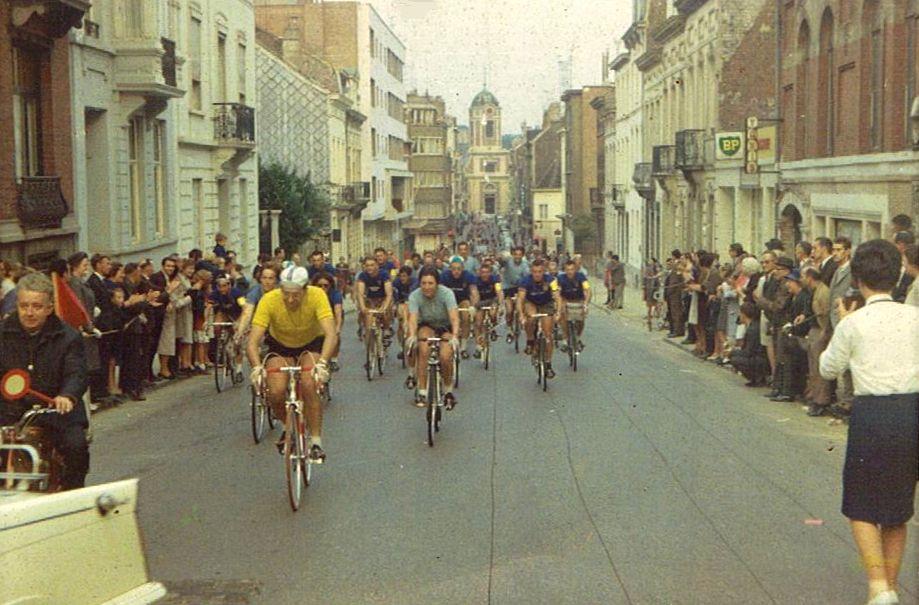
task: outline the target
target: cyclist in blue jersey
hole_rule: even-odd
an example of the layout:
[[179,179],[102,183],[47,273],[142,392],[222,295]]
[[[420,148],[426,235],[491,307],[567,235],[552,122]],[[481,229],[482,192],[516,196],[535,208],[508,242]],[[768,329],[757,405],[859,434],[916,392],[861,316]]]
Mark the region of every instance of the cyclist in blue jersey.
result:
[[325,272],[317,272],[310,279],[310,284],[317,287],[321,288],[326,294],[333,313],[333,318],[338,339],[331,355],[329,366],[330,372],[337,372],[340,368],[338,360],[340,353],[342,328],[344,315],[343,308],[343,297],[341,291],[335,287],[335,281],[333,275]]
[[559,318],[559,310],[561,303],[557,281],[549,277],[546,273],[546,262],[540,259],[533,262],[531,268],[531,273],[520,282],[517,298],[517,310],[526,331],[527,337],[526,354],[532,355],[534,351],[535,339],[535,323],[532,316],[538,313],[549,316],[541,318],[543,332],[547,337],[547,359],[546,376],[551,379],[555,375],[550,363],[553,351],[552,335],[555,323]]
[[[407,305],[409,296],[418,286],[418,282],[413,276],[414,272],[412,266],[406,265],[399,269],[397,278],[393,282],[394,303],[396,306],[396,312],[398,320],[398,327],[397,334],[398,342],[402,342],[405,336],[405,328],[408,310]],[[400,360],[404,357],[401,349],[397,355]]]
[[364,262],[364,269],[358,276],[356,284],[357,294],[356,299],[362,323],[365,328],[365,333],[369,333],[371,324],[375,319],[373,314],[367,313],[368,309],[378,309],[383,311],[383,326],[386,339],[391,338],[392,334],[391,327],[391,310],[393,298],[392,283],[388,274],[381,269],[379,264],[375,257],[367,257]]
[[280,271],[280,265],[275,262],[269,262],[263,265],[259,278],[258,283],[249,290],[245,297],[245,301],[239,323],[239,327],[234,336],[239,345],[247,335],[256,307],[264,294],[276,288]]
[[476,349],[474,355],[476,359],[480,359],[484,343],[484,339],[488,338],[488,334],[484,334],[483,326],[485,314],[483,307],[492,307],[492,311],[488,311],[493,325],[497,325],[498,317],[504,306],[504,295],[500,278],[493,273],[494,268],[491,263],[487,262],[480,267],[478,276],[475,283],[479,299],[475,316]]
[[386,249],[379,247],[374,250],[374,257],[382,273],[383,273],[391,280],[395,279],[398,270],[395,263],[390,259]]
[[309,257],[309,263],[308,270],[311,277],[319,273],[325,273],[334,277],[336,274],[336,269],[331,263],[327,262],[324,253],[319,250],[314,250]]
[[[464,268],[463,258],[455,255],[450,262],[449,268],[441,274],[440,284],[451,290],[454,294],[457,305],[460,309],[467,309],[475,305],[478,301],[478,291],[475,283],[477,278]],[[463,312],[460,316],[460,331],[459,338],[461,345],[460,355],[465,359],[469,356],[464,346],[470,332],[470,320],[469,313]]]
[[[560,310],[561,325],[567,343],[569,339],[568,330],[568,305],[576,304],[583,306],[582,317],[586,320],[591,296],[590,283],[584,273],[578,271],[576,260],[569,260],[565,264],[563,273],[559,275],[557,279],[562,303]],[[584,322],[581,322],[579,337],[583,334]],[[567,353],[567,344],[562,344],[562,350]],[[583,344],[579,339],[579,343],[583,349]]]
[[511,258],[506,260],[503,264],[502,283],[502,287],[505,295],[506,307],[506,316],[508,323],[508,343],[513,337],[510,333],[511,326],[510,324],[515,304],[518,291],[518,286],[523,277],[530,273],[530,267],[528,262],[525,257],[525,249],[521,246],[517,246],[512,249]]

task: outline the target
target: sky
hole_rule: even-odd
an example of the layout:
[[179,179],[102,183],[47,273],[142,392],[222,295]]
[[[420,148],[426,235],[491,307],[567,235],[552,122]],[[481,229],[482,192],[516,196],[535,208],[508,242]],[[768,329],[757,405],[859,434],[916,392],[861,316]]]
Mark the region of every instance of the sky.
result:
[[530,126],[541,124],[543,110],[559,96],[559,60],[572,56],[572,87],[599,84],[602,80],[602,55],[607,50],[614,54],[620,39],[631,22],[631,0],[369,0],[407,46],[406,84],[408,88],[441,96],[447,103],[448,111],[463,124],[468,123],[468,107],[487,79],[488,87],[498,99],[502,108],[504,134],[519,132],[523,120]]

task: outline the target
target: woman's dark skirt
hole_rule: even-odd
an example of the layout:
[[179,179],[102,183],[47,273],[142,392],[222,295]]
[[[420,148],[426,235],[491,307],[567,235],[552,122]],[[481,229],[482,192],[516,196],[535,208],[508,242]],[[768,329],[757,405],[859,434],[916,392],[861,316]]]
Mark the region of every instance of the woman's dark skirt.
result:
[[904,524],[913,516],[916,485],[919,474],[919,394],[901,394],[886,396],[857,396],[852,407],[843,477],[843,496],[842,513],[849,519],[887,526]]

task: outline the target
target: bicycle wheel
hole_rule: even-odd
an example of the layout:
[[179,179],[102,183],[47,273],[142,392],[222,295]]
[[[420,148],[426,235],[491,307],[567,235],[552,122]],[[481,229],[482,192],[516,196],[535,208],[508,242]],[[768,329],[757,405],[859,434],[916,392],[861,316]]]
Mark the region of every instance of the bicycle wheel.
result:
[[576,322],[572,320],[567,322],[568,338],[566,343],[568,348],[569,363],[573,370],[577,372],[577,338],[578,340]]
[[437,386],[438,370],[437,366],[429,366],[428,373],[428,391],[426,421],[429,448],[434,446],[434,433],[438,432],[437,421],[437,414],[438,390]]
[[385,363],[385,354],[386,350],[383,344],[382,328],[376,331],[376,369],[380,377],[381,375],[382,377]]
[[215,355],[214,368],[215,386],[218,393],[222,392],[226,386],[226,352],[224,339],[221,337],[218,341]]
[[513,337],[515,353],[519,354],[520,351],[519,346],[520,327],[515,318],[513,326]]
[[266,404],[254,387],[251,390],[251,403],[250,407],[251,415],[251,426],[253,439],[258,445],[266,432],[266,426],[268,423],[268,413]]
[[371,337],[366,339],[365,354],[365,368],[367,380],[372,382],[374,369],[373,365],[374,355],[375,339]]
[[490,355],[490,339],[486,336],[484,343],[482,354],[483,358],[484,369],[487,371],[489,369]]
[[284,448],[285,468],[289,500],[292,510],[296,512],[300,508],[304,478],[303,466],[305,462],[303,449],[303,438],[300,432],[300,413],[288,407]]
[[455,388],[458,388],[460,384],[459,377],[460,379],[460,369],[461,361],[459,353],[456,351],[454,351],[453,362],[454,366],[454,370],[453,383]]
[[547,384],[548,382],[546,372],[546,359],[547,343],[544,335],[539,341],[539,364],[538,362],[540,380],[542,385],[542,389],[545,393],[547,389]]

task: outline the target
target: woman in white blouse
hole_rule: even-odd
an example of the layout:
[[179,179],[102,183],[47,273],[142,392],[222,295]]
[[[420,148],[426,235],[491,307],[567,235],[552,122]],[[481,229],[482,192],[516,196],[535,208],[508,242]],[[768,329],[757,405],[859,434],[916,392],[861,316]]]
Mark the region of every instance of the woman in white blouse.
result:
[[900,275],[901,257],[895,246],[884,240],[873,240],[859,245],[851,262],[852,276],[866,302],[862,308],[839,301],[840,318],[828,347],[820,356],[820,373],[826,380],[839,379],[846,370],[851,370],[855,396],[850,422],[843,479],[843,513],[850,521],[852,532],[868,577],[869,605],[897,604],[898,574],[907,542],[907,523],[913,516],[919,462],[919,307],[895,303],[890,295]]

